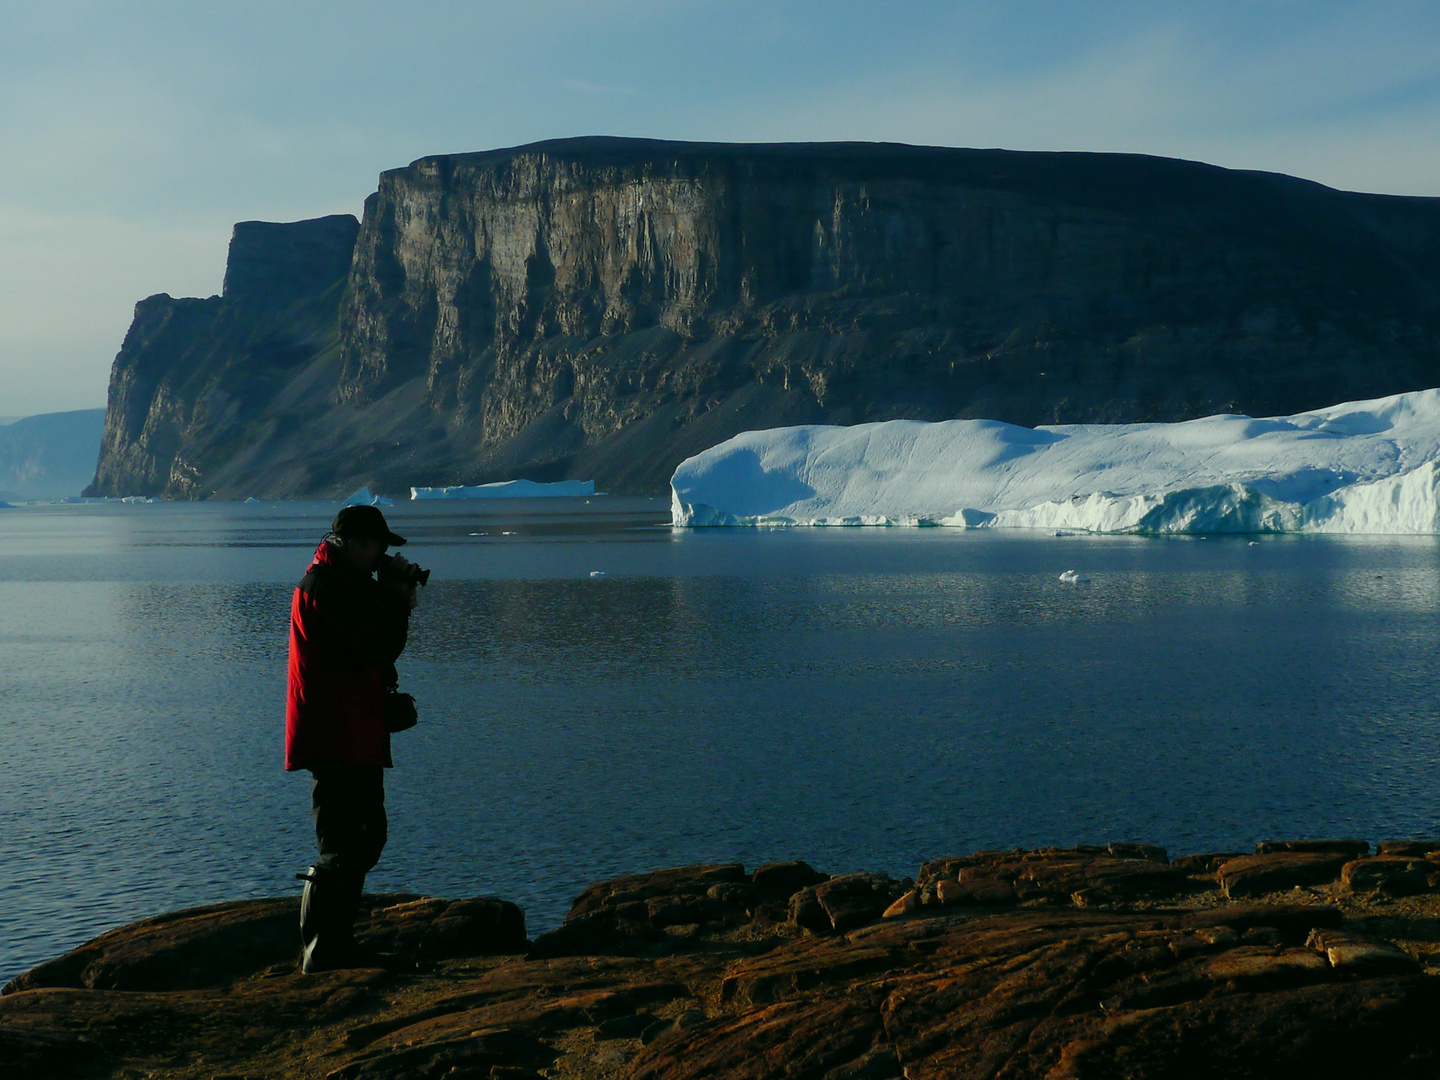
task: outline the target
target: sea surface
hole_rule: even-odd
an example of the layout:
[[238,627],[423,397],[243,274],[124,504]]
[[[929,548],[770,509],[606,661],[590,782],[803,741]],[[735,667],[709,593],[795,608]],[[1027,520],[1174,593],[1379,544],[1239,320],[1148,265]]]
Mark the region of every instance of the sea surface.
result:
[[[825,871],[872,869],[913,876],[920,860],[982,848],[1142,839],[1182,852],[1246,848],[1263,837],[1440,837],[1440,544],[1429,538],[1133,538],[924,529],[670,530],[665,500],[602,498],[402,503],[386,511],[413,559],[435,571],[415,616],[400,675],[419,701],[421,725],[394,738],[396,768],[387,775],[391,839],[369,888],[443,895],[502,895],[524,906],[532,934],[556,925],[583,886],[606,877],[688,862],[804,858]],[[232,898],[294,894],[313,853],[307,775],[282,771],[285,656],[290,593],[336,508],[334,503],[24,506],[0,514],[0,980],[136,917]],[[1091,580],[1067,586],[1057,576],[1072,568]]]

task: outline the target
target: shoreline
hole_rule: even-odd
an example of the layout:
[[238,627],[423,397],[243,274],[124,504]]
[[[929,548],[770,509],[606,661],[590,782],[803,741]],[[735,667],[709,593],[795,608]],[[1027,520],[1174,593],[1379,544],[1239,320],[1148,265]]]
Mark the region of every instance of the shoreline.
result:
[[521,909],[497,897],[450,900],[398,894],[367,896],[356,936],[399,957],[394,968],[298,975],[298,897],[233,902],[177,912],[119,927],[10,981],[0,999],[0,1055],[8,1077],[419,1077],[815,1077],[830,1080],[890,1080],[954,1076],[1169,1076],[1202,1063],[1219,1075],[1290,1076],[1352,1060],[1360,1075],[1429,1076],[1440,1063],[1440,1034],[1430,1022],[1440,992],[1440,842],[1264,841],[1253,851],[1176,856],[1143,844],[972,853],[924,862],[912,880],[865,872],[825,875],[802,862],[678,867],[593,884],[577,897],[563,925],[528,940]]

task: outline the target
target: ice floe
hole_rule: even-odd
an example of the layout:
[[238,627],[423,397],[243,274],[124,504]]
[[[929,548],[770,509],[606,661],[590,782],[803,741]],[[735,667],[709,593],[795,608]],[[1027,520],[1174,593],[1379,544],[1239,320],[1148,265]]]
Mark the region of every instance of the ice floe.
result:
[[845,427],[809,426],[746,432],[682,462],[672,478],[672,512],[675,525],[934,525],[1137,533],[1294,532],[1426,534],[1440,532],[1440,390],[1426,390],[1273,418],[1221,415],[1178,423],[1024,427],[986,420],[894,421]]
[[556,497],[592,496],[596,494],[593,481],[566,481],[543,483],[526,480],[513,480],[474,486],[423,487],[410,487],[411,500]]

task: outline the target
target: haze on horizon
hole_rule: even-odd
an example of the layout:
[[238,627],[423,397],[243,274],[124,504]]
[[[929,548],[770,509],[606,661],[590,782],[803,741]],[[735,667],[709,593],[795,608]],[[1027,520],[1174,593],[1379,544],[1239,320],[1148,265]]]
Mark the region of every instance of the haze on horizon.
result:
[[402,10],[376,2],[293,5],[264,0],[231,9],[171,2],[21,2],[0,8],[0,251],[0,416],[99,406],[135,301],[154,293],[203,296],[219,292],[231,226],[241,219],[292,220],[340,212],[359,214],[379,172],[430,154],[471,151],[586,133],[712,141],[882,140],[960,146],[1148,153],[1295,174],[1342,189],[1440,196],[1440,6],[1421,0],[1242,0],[1081,3],[1047,0],[868,4],[845,1],[534,0],[525,4],[419,0]]

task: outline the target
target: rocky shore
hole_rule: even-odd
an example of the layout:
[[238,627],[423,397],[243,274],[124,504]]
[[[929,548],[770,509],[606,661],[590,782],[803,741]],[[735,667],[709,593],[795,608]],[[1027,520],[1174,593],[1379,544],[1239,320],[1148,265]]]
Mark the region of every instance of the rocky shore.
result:
[[522,911],[504,900],[371,896],[357,932],[366,944],[398,954],[394,968],[298,975],[297,899],[245,901],[174,913],[120,928],[10,981],[0,999],[0,1073],[10,1080],[68,1077],[165,1078],[472,1078],[587,1077],[872,1080],[951,1078],[1437,1077],[1440,1065],[1440,843],[1339,841],[1262,842],[1254,851],[1168,857],[1162,848],[1136,844],[971,854],[925,862],[912,881],[871,873],[823,874],[803,862],[679,867],[595,884],[577,898],[563,926],[528,940]]

